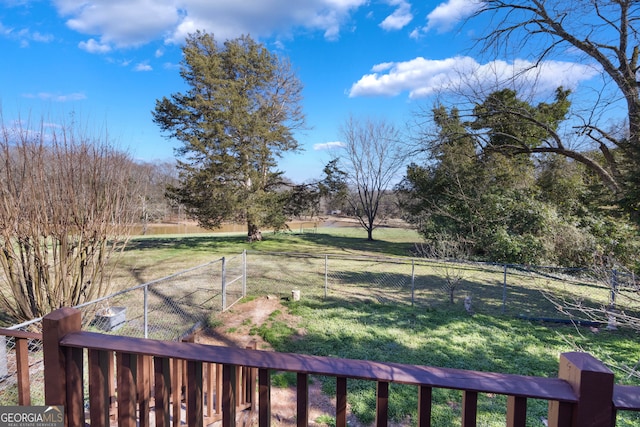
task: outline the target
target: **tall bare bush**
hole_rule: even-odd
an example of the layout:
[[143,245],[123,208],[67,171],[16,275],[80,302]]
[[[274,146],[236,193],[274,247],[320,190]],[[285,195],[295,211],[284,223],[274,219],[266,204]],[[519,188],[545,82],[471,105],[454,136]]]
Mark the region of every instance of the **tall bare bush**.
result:
[[110,144],[107,135],[97,138],[88,136],[75,125],[46,127],[42,122],[39,129],[34,130],[26,126],[9,127],[2,124],[0,142],[0,260],[3,275],[0,284],[0,308],[16,320],[21,321],[41,316],[62,306],[73,306],[106,294],[109,290],[108,267],[113,255],[124,248],[132,225],[139,215],[136,209],[136,181],[131,179],[133,166],[131,159]]

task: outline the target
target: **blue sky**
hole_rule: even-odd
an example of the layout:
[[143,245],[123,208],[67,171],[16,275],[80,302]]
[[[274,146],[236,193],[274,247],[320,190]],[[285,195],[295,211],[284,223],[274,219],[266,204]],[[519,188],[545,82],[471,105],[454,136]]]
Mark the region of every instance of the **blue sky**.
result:
[[[171,160],[176,142],[165,139],[150,118],[156,99],[187,89],[178,74],[182,43],[186,35],[199,29],[213,33],[218,41],[248,33],[279,55],[289,57],[305,88],[303,105],[309,129],[296,135],[304,151],[284,157],[280,165],[286,176],[298,182],[319,178],[323,167],[330,158],[328,147],[340,141],[340,127],[348,117],[384,119],[402,128],[416,110],[430,107],[437,97],[464,84],[479,87],[492,84],[531,63],[525,48],[508,58],[483,58],[473,52],[474,39],[486,29],[488,21],[480,19],[463,24],[466,17],[483,6],[478,0],[419,1],[401,0],[75,0],[0,0],[0,102],[4,125],[51,123],[73,116],[97,132],[106,129],[122,148],[129,150],[135,158],[146,161]],[[544,63],[535,75],[538,93],[551,93],[556,86],[576,87],[594,78],[599,72],[597,67],[579,63],[568,51],[563,59]]]

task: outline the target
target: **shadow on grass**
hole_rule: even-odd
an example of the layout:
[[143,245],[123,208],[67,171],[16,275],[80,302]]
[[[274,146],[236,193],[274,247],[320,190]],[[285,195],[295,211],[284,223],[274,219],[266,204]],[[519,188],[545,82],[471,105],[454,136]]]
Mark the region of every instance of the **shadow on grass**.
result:
[[[351,294],[383,303],[399,302],[410,305],[413,297],[413,303],[417,306],[425,307],[450,306],[447,282],[444,277],[437,275],[417,275],[414,279],[412,296],[412,278],[410,273],[397,273],[386,271],[355,270],[346,271],[332,271],[331,290],[347,298]],[[464,297],[471,296],[472,311],[480,314],[516,316],[522,315],[532,317],[567,319],[566,315],[561,314],[553,303],[543,296],[540,290],[511,284],[504,287],[501,283],[483,280],[463,279],[454,290],[454,305],[462,310]]]
[[204,235],[198,236],[185,236],[169,237],[165,236],[138,238],[131,239],[128,243],[125,251],[168,248],[173,249],[187,249],[192,250],[207,251],[225,248],[236,245],[240,246],[247,241],[246,235],[228,236]]
[[346,253],[353,252],[360,254],[366,252],[389,256],[411,256],[414,243],[399,242],[400,243],[383,240],[377,240],[369,241],[365,238],[345,236],[338,236],[329,234],[315,233],[313,234],[301,234],[300,238],[316,245],[334,248]]
[[[587,349],[603,347],[605,352],[595,357],[609,357],[607,352],[616,348],[635,349],[626,353],[627,360],[634,360],[640,347],[634,334],[620,331],[615,333],[591,333],[588,328],[581,328],[581,332],[570,326],[549,326],[508,317],[479,314],[470,316],[459,306],[430,308],[393,304],[380,304],[373,301],[329,297],[325,299],[308,299],[288,303],[289,313],[303,317],[304,333],[275,339],[272,343],[277,351],[354,359],[369,360],[534,376],[557,377],[559,353],[574,350],[566,338],[576,339],[577,344]],[[461,395],[459,391],[434,389],[432,419],[433,425],[444,426],[460,425],[461,407]],[[349,403],[354,414],[365,424],[373,422],[375,415],[375,382],[348,380]],[[392,384],[389,400],[389,414],[393,421],[417,420],[417,387]],[[480,394],[478,405],[478,417],[491,425],[505,425],[506,399],[502,396]],[[528,425],[536,425],[547,416],[547,401],[531,400],[528,404]],[[324,393],[335,394],[335,378],[322,378]],[[640,420],[637,414],[624,413],[620,416],[633,422]]]
[[232,251],[236,252],[246,249],[258,251],[268,251],[314,253],[343,253],[356,255],[377,254],[387,256],[410,256],[414,244],[403,242],[398,243],[384,240],[368,241],[364,238],[318,233],[279,233],[265,232],[261,242],[248,243],[245,234],[229,235],[218,235],[214,234],[190,236],[157,236],[134,238],[129,241],[125,251],[152,249],[165,249],[199,251]]
[[[303,301],[298,308],[291,302],[292,312],[309,309],[313,312],[314,324],[308,323],[304,336],[297,336],[294,340],[280,341],[277,350],[283,351],[358,359],[436,366],[485,371],[495,371],[528,375],[555,375],[558,369],[557,354],[534,352],[529,353],[522,348],[522,340],[528,340],[531,345],[546,347],[561,344],[562,339],[545,327],[516,319],[479,315],[469,316],[464,310],[457,307],[446,307],[431,309],[328,298],[324,301]],[[322,327],[332,322],[339,324],[336,328]]]

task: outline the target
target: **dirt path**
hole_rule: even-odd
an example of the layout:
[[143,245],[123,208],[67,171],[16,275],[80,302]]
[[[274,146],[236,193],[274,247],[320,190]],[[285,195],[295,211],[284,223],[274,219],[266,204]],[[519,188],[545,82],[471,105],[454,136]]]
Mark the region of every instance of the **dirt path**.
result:
[[[278,298],[269,296],[255,299],[245,303],[239,303],[215,318],[220,325],[214,329],[204,330],[197,334],[195,338],[196,342],[215,345],[246,347],[255,339],[258,350],[273,351],[272,347],[258,335],[250,335],[251,328],[260,326],[273,319],[284,322],[292,328],[298,328],[300,319],[289,314]],[[296,396],[295,387],[284,388],[272,387],[271,392],[272,426],[293,426],[297,425],[296,414]],[[323,416],[335,417],[335,399],[322,393],[320,381],[311,381],[309,388],[309,396],[310,408],[309,425],[314,426],[327,425],[320,422]],[[356,427],[361,426],[353,416],[349,415],[348,420],[350,426]],[[305,332],[300,330],[301,335]]]

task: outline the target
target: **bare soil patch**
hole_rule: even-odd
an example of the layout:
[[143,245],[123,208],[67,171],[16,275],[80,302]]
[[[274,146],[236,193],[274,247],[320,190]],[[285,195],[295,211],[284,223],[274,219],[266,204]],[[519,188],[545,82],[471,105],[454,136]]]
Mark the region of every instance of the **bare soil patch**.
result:
[[[273,351],[272,346],[257,334],[251,335],[252,328],[260,326],[271,321],[278,321],[286,323],[290,328],[296,329],[299,336],[303,336],[306,332],[299,326],[301,319],[288,313],[287,307],[281,303],[280,298],[273,296],[265,296],[246,302],[241,301],[216,317],[219,326],[214,328],[201,330],[195,336],[195,342],[206,344],[246,348],[252,341],[256,341],[258,350]],[[296,392],[295,386],[286,388],[276,387],[271,387],[271,426],[297,426]],[[335,419],[336,402],[335,398],[323,393],[321,381],[316,378],[312,378],[308,388],[309,398],[309,426],[327,426],[322,420]],[[347,402],[347,422],[350,427],[367,427],[352,414]],[[411,424],[410,419],[399,422],[389,422],[389,427],[405,427]],[[257,418],[251,421],[257,426]]]
[[[251,329],[262,325],[271,320],[283,321],[290,327],[298,330],[299,335],[304,335],[304,330],[299,329],[300,318],[289,314],[286,308],[277,297],[269,296],[255,299],[248,302],[241,302],[235,305],[225,312],[219,314],[216,319],[220,325],[212,329],[205,329],[196,333],[195,342],[213,345],[231,346],[245,348],[253,341],[257,341],[257,349],[268,351],[274,351],[270,344],[257,335],[250,335]],[[283,388],[273,386],[271,390],[272,414],[272,426],[293,426],[297,425],[296,414],[296,394],[295,387]],[[317,421],[323,416],[328,416],[335,419],[335,399],[322,392],[320,381],[316,380],[309,383],[309,393],[310,411],[309,425],[314,426],[327,425]],[[362,426],[353,416],[349,415],[348,424],[355,427]]]
[[246,302],[240,301],[224,312],[220,313],[216,316],[216,322],[220,325],[212,329],[204,329],[196,335],[196,342],[213,345],[240,347],[245,348],[253,341],[257,341],[257,348],[261,350],[273,350],[271,346],[258,335],[251,335],[251,328],[262,326],[274,312],[279,311],[278,320],[284,321],[292,328],[296,327],[299,319],[287,314],[287,309],[276,296],[266,296]]

